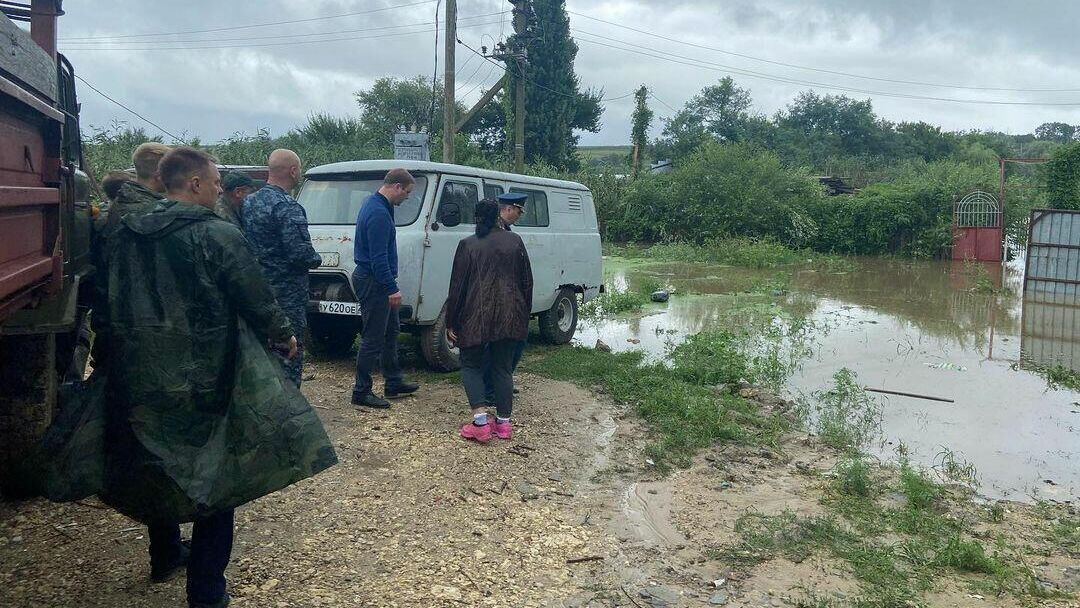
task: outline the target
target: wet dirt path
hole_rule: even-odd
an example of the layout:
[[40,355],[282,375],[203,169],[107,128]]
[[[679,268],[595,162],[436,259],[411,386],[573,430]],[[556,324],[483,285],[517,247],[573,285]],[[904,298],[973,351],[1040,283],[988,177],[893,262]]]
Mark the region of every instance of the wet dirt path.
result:
[[[836,458],[802,438],[791,438],[780,451],[728,445],[705,451],[692,466],[663,479],[648,467],[643,452],[647,437],[636,418],[604,398],[573,385],[530,376],[522,377],[515,440],[482,446],[462,442],[456,433],[466,411],[461,386],[445,382],[425,385],[418,396],[397,402],[390,412],[356,412],[348,402],[352,368],[346,361],[316,363],[317,375],[304,389],[325,423],[342,461],[335,469],[238,510],[236,545],[228,574],[235,607],[375,606],[380,607],[502,606],[509,607],[596,607],[795,606],[808,585],[841,599],[858,587],[842,566],[817,558],[798,564],[776,560],[737,573],[719,559],[715,550],[733,541],[735,521],[745,512],[817,514],[823,510],[814,476],[827,474]],[[144,528],[92,501],[60,505],[36,501],[0,505],[0,607],[183,607],[183,576],[163,585],[149,585]],[[946,588],[948,606],[1005,606],[1009,603],[977,601]],[[1055,563],[1047,566],[1047,578],[1062,569]]]

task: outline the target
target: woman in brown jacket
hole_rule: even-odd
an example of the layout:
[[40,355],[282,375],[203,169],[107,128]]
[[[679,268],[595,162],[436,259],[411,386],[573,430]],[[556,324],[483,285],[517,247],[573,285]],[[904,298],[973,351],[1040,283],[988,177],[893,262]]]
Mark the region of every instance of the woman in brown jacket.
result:
[[[460,241],[455,255],[447,303],[446,324],[449,341],[460,349],[463,382],[474,418],[461,427],[461,437],[485,444],[494,435],[502,439],[510,439],[512,434],[511,418],[513,393],[513,356],[518,343],[527,338],[531,307],[533,282],[530,262],[525,246],[518,235],[503,228],[499,221],[499,208],[496,200],[486,199],[477,204],[475,212],[476,234]],[[496,410],[496,419],[490,420],[486,409],[492,405]],[[484,364],[490,365],[489,384],[485,382]],[[493,403],[488,403],[487,394],[494,395]]]

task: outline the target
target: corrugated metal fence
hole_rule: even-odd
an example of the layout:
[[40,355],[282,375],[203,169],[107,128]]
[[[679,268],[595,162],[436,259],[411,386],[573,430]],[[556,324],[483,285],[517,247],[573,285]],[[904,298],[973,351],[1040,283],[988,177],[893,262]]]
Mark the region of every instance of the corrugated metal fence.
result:
[[1022,356],[1026,363],[1050,367],[1058,365],[1075,370],[1080,369],[1080,211],[1068,210],[1033,210],[1030,220],[1024,284],[1022,331]]

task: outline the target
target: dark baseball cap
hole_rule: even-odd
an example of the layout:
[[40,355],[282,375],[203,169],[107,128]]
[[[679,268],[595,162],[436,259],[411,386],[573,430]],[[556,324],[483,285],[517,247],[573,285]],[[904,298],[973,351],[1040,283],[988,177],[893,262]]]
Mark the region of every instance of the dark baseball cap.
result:
[[249,176],[243,173],[234,171],[230,171],[223,176],[221,181],[222,189],[227,191],[246,186],[256,189],[260,188],[266,183],[260,180],[255,180]]
[[500,204],[511,205],[524,209],[526,203],[528,199],[528,194],[511,192],[498,195],[497,199]]

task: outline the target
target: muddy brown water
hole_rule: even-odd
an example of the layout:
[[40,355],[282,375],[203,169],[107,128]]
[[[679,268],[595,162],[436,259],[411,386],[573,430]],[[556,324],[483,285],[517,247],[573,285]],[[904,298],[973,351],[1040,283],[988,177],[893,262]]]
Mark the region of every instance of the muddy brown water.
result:
[[[985,265],[981,271],[959,262],[860,259],[854,272],[835,274],[805,270],[797,272],[787,293],[776,297],[785,306],[807,316],[818,327],[810,355],[788,381],[788,393],[805,396],[830,385],[832,375],[841,368],[853,369],[864,386],[952,399],[951,403],[896,396],[879,396],[883,409],[881,438],[871,449],[882,458],[894,458],[901,442],[914,461],[930,468],[938,463],[945,447],[977,468],[980,493],[989,498],[1080,500],[1080,392],[1050,387],[1044,378],[1020,365],[1021,356],[1080,369],[1076,338],[1080,333],[1080,318],[1064,307],[1025,303],[1022,296],[1023,261],[1005,266]],[[675,288],[678,294],[666,305],[649,306],[643,315],[582,321],[576,341],[590,347],[600,338],[615,351],[642,349],[653,359],[663,360],[669,349],[690,335],[715,326],[732,304],[732,295],[776,280],[776,272],[703,265],[671,264],[623,265],[611,259],[608,283],[617,287],[658,280]],[[1006,291],[996,294],[979,293],[975,286],[979,274]]]

